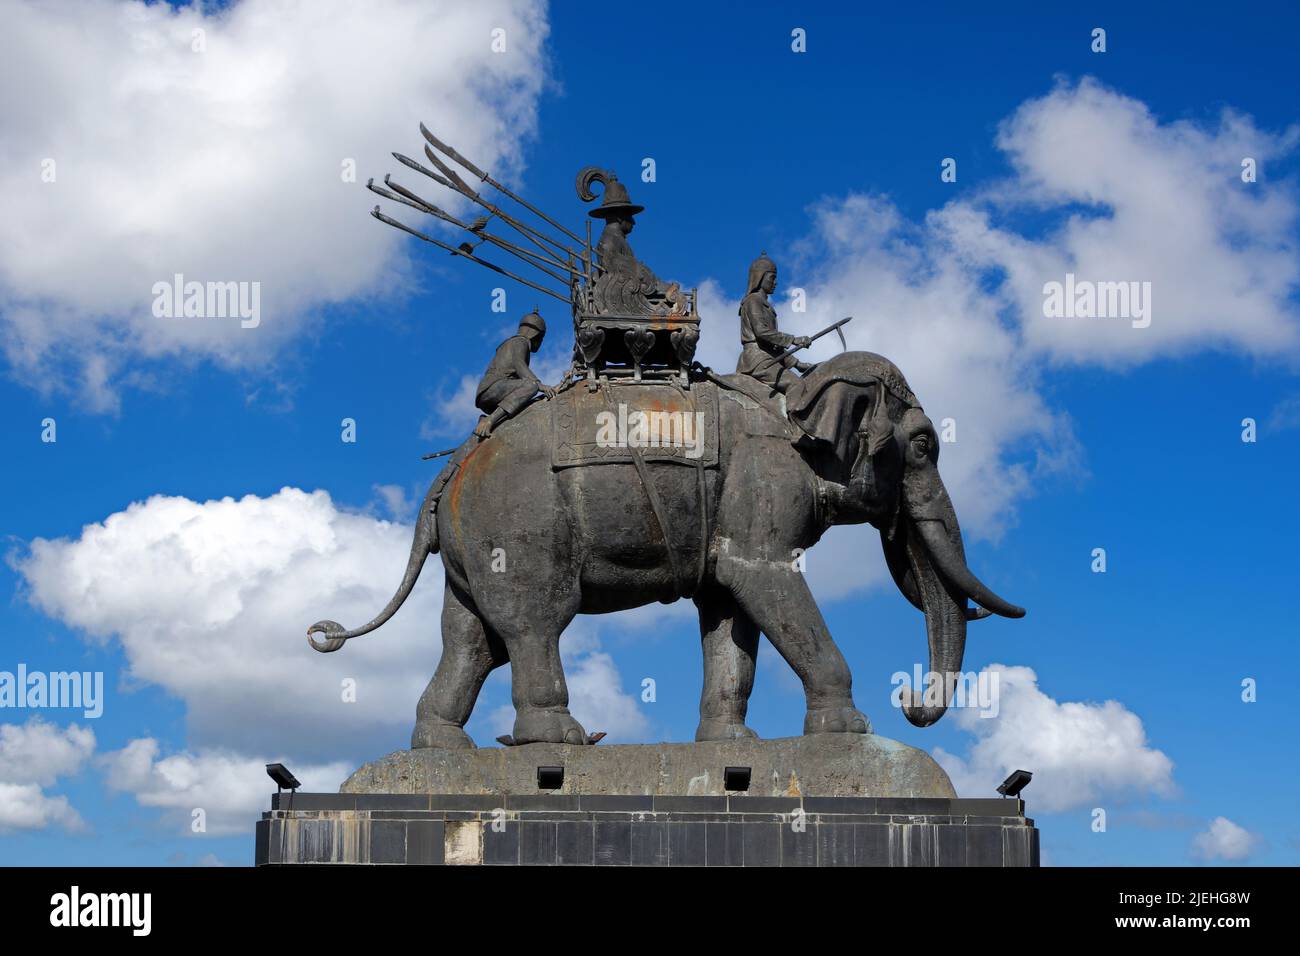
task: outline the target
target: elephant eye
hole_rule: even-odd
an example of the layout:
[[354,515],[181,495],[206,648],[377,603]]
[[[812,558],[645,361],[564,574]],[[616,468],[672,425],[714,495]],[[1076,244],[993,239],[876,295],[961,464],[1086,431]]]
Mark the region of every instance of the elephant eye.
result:
[[913,446],[917,453],[923,455],[927,454],[929,449],[929,440],[927,435],[918,435],[912,439]]

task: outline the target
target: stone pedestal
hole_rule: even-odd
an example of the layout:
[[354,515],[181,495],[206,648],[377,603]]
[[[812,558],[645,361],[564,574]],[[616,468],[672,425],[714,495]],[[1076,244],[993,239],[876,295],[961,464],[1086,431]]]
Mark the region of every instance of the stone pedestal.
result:
[[341,786],[342,793],[443,794],[536,794],[538,766],[563,766],[566,774],[558,794],[609,795],[724,796],[724,768],[738,766],[751,768],[750,796],[956,797],[948,776],[927,753],[881,736],[856,734],[824,734],[766,740],[752,739],[680,744],[571,746],[539,743],[522,746],[453,751],[432,749],[400,751],[361,767]]
[[330,794],[279,795],[257,826],[257,865],[318,864],[740,866],[1038,866],[1038,835],[1019,800],[834,797],[654,796]]
[[[540,744],[469,751],[401,751],[358,769],[337,794],[280,793],[257,826],[256,864],[767,866],[1038,866],[1038,835],[1020,800],[956,798],[946,774],[923,752],[881,737],[845,734],[778,739],[682,744],[569,747]],[[724,790],[726,767],[749,767],[749,787],[744,793]],[[553,790],[539,790],[537,768],[564,767],[563,785]]]

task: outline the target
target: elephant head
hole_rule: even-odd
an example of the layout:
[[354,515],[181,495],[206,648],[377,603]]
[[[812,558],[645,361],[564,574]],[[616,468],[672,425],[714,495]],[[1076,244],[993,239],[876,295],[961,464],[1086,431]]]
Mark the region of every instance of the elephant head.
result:
[[939,444],[935,429],[897,368],[885,358],[868,352],[847,352],[821,364],[786,395],[789,414],[813,442],[810,457],[828,489],[828,523],[870,523],[879,529],[886,561],[894,581],[907,600],[924,613],[928,635],[930,679],[939,682],[927,692],[914,688],[903,703],[904,716],[915,726],[928,726],[940,719],[950,704],[963,661],[967,623],[994,614],[1014,618],[1024,617],[1024,609],[1007,602],[982,583],[967,566],[958,519],[937,467]]

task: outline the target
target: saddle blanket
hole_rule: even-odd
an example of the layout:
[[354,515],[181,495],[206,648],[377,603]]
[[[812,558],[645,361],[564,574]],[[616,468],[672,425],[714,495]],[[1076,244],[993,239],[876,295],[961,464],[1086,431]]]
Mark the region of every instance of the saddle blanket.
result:
[[669,383],[616,383],[591,391],[583,381],[552,399],[552,468],[608,463],[633,463],[631,448],[637,448],[646,462],[672,462],[694,466],[716,467],[718,463],[718,409],[716,385],[701,381],[684,390]]

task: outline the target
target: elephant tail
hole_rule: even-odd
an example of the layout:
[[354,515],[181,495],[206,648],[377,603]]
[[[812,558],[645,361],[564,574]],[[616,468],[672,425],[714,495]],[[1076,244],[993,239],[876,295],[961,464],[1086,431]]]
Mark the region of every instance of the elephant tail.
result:
[[[346,630],[336,622],[324,619],[312,625],[307,633],[309,643],[316,651],[327,653],[339,650],[347,640],[366,634],[380,627],[394,615],[410,594],[429,555],[438,552],[439,546],[436,506],[440,487],[435,484],[426,495],[417,519],[408,561],[402,581],[394,595],[382,611],[371,622],[352,630]],[[325,635],[324,639],[317,640],[316,634]]]

